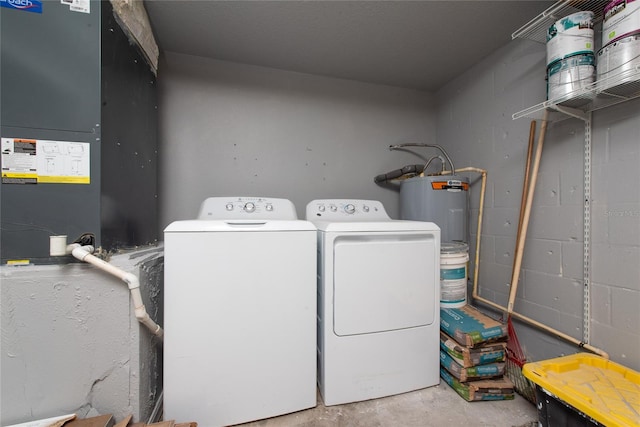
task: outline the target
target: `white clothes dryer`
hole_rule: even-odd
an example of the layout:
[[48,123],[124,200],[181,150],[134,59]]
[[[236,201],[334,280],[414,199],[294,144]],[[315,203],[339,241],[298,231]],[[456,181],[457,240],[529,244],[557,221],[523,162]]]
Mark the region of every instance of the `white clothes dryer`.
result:
[[391,220],[380,201],[364,200],[328,199],[311,201],[306,207],[306,218],[318,227],[318,384],[324,403],[328,406],[377,398],[420,389],[439,384],[439,344],[440,230],[437,225],[428,222]]
[[248,422],[314,407],[317,399],[316,376],[316,228],[308,221],[298,220],[294,205],[286,199],[243,197],[215,197],[203,201],[198,219],[174,222],[164,230],[165,266],[164,322],[165,326],[164,355],[164,418],[197,422],[202,427],[224,426]]

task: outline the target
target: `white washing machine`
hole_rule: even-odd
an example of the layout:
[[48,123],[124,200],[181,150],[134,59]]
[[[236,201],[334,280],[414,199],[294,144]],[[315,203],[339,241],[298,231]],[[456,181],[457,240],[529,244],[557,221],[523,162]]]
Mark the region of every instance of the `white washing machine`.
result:
[[316,377],[316,228],[308,221],[298,220],[293,204],[286,199],[234,197],[215,197],[203,201],[198,219],[173,222],[164,231],[165,262],[164,303],[164,419],[195,421],[202,427],[222,426],[242,423],[315,407],[317,398]]
[[440,230],[437,225],[427,222],[392,220],[378,200],[314,200],[307,205],[306,218],[318,227],[318,385],[325,405],[342,404],[393,395],[439,384],[439,282]]

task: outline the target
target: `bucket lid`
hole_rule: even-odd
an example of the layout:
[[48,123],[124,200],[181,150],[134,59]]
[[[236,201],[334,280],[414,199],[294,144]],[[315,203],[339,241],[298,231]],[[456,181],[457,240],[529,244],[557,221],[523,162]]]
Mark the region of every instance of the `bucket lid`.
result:
[[467,243],[461,242],[441,242],[441,254],[450,254],[463,252],[467,252],[469,247]]

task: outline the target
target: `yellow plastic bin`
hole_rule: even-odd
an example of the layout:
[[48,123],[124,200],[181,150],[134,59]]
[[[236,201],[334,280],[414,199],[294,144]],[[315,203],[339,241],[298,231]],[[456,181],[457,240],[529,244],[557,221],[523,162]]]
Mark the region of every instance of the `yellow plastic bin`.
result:
[[579,353],[538,362],[528,363],[523,366],[523,375],[536,384],[536,392],[539,421],[542,426],[582,426],[586,425],[614,427],[640,427],[640,373],[596,355],[585,353]]

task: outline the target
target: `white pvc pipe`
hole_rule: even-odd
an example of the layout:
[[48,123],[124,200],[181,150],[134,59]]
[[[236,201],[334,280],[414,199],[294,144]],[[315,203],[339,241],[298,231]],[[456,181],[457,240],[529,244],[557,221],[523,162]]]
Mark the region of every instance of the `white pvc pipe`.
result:
[[134,313],[139,322],[144,325],[156,336],[162,340],[164,334],[163,329],[152,320],[148,314],[143,303],[140,291],[140,285],[138,277],[131,273],[126,272],[119,268],[93,255],[94,248],[89,245],[82,246],[77,243],[67,246],[67,251],[71,253],[76,259],[90,264],[114,276],[127,283],[134,306]]
[[[480,257],[481,239],[483,220],[484,203],[485,197],[487,177],[487,171],[483,169],[474,167],[464,167],[466,168],[457,169],[456,172],[474,172],[481,175],[481,188],[479,206],[477,220],[477,229],[475,251],[474,268],[473,291],[474,292],[472,296],[475,298],[475,294],[477,287],[479,275],[479,263]],[[453,171],[442,171],[439,175],[451,174]]]

